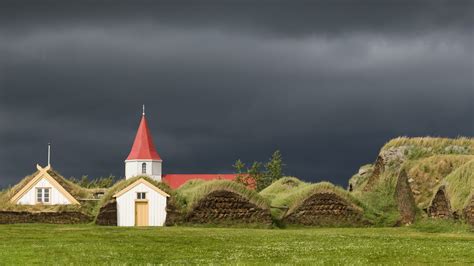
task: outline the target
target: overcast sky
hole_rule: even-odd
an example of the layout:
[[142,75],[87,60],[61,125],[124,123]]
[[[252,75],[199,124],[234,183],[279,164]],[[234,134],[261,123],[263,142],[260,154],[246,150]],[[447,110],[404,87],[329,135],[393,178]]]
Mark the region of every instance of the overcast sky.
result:
[[157,149],[163,159],[164,173],[229,173],[236,158],[247,162],[267,160],[274,150],[281,150],[286,164],[285,173],[310,181],[328,180],[343,185],[360,166],[374,161],[381,146],[395,136],[474,136],[474,82],[473,1],[327,1],[285,1],[210,1],[193,4],[183,1],[160,3],[153,1],[36,1],[3,1],[0,5],[0,186],[12,185],[35,170],[35,163],[45,165],[48,140],[53,142],[52,166],[66,177],[86,175],[93,177],[112,174],[120,177],[124,175],[124,161],[130,150],[140,118],[142,104],[146,104],[147,116]]

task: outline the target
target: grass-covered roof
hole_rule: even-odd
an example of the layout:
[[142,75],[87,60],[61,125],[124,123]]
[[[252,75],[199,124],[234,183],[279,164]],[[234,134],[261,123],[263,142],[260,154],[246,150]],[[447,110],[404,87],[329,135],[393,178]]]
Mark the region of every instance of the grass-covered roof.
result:
[[[455,138],[419,137],[412,138],[404,137],[400,137],[391,140],[384,145],[381,150],[381,155],[386,157],[395,156],[399,156],[396,152],[390,151],[393,148],[403,147],[402,152],[403,160],[398,161],[402,164],[393,163],[389,160],[385,161],[381,172],[372,187],[366,191],[357,186],[352,194],[363,202],[379,212],[383,213],[387,218],[387,224],[397,219],[398,212],[396,203],[394,198],[397,181],[401,170],[406,171],[412,192],[413,192],[416,204],[421,209],[428,207],[438,187],[443,184],[445,178],[461,166],[474,158],[474,138],[461,137]],[[351,181],[364,185],[368,176],[363,176],[355,175]]]
[[466,137],[451,138],[431,137],[416,137],[412,138],[406,137],[399,137],[389,141],[383,146],[381,150],[386,150],[394,147],[407,146],[415,146],[429,149],[435,154],[474,154],[474,138]]
[[302,188],[310,184],[302,181],[295,177],[282,177],[261,191],[259,194],[270,201],[272,205],[278,206],[280,199],[285,198],[289,195]]
[[228,191],[233,192],[247,199],[252,203],[261,208],[269,208],[269,201],[259,195],[256,191],[249,189],[243,185],[238,183],[234,181],[226,180],[198,181],[189,181],[177,190],[177,193],[180,197],[184,205],[188,210],[192,209],[197,202],[201,199],[205,197],[209,194],[215,191],[224,190]]
[[449,175],[468,162],[474,159],[474,155],[436,155],[428,157],[414,160],[406,161],[403,167],[406,171],[410,179],[411,186],[414,193],[416,204],[422,209],[428,206],[437,189]]
[[363,211],[366,216],[376,215],[373,211],[350,193],[342,188],[334,185],[328,182],[312,183],[304,182],[294,177],[283,177],[275,182],[271,185],[260,192],[263,197],[271,201],[272,210],[272,215],[276,218],[282,218],[283,215],[290,213],[300,206],[308,198],[317,193],[332,193],[346,201],[350,204],[354,206],[354,208]]
[[369,178],[372,174],[374,169],[374,165],[372,164],[367,164],[360,167],[358,172],[351,177],[349,181],[350,184],[352,185],[353,191],[359,191],[363,189],[367,183],[367,182]]
[[166,183],[162,182],[155,181],[155,180],[147,176],[138,176],[127,179],[124,179],[115,183],[112,187],[107,190],[107,191],[101,199],[98,206],[102,206],[106,204],[110,201],[114,199],[113,196],[117,193],[124,189],[139,179],[143,178],[144,179],[154,185],[168,194],[172,197],[174,197],[175,193]]
[[[474,191],[474,160],[471,160],[458,168],[445,177],[443,183],[441,184],[445,186],[445,190],[450,201],[452,210],[455,211],[461,212],[464,208],[470,198],[470,196]],[[440,185],[436,190],[439,189]]]
[[302,204],[306,199],[313,195],[317,193],[333,193],[344,200],[353,205],[362,211],[362,205],[360,201],[354,197],[347,191],[343,189],[328,182],[321,182],[319,183],[311,184],[301,188],[284,199],[285,205],[289,207],[288,213],[290,213],[296,208]]
[[[0,209],[5,210],[15,210],[19,211],[23,210],[28,211],[52,211],[81,210],[85,212],[89,212],[91,211],[86,204],[78,206],[79,205],[19,205],[11,203],[10,199],[16,194],[36,176],[39,172],[38,170],[32,174],[25,177],[18,183],[12,187],[7,189],[2,193],[0,193]],[[84,188],[70,181],[65,178],[52,168],[47,171],[49,175],[53,178],[67,191],[77,200],[83,199],[87,199],[92,198],[93,190]]]

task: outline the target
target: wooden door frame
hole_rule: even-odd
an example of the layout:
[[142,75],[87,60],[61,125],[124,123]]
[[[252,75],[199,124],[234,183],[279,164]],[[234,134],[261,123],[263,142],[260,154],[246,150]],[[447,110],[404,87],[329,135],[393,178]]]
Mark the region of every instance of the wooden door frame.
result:
[[149,205],[148,200],[144,199],[146,200],[135,200],[135,226],[138,226],[138,222],[137,224],[138,218],[138,210],[137,205],[141,203],[146,203],[147,208],[146,213],[146,225],[140,225],[143,226],[150,226],[149,221]]

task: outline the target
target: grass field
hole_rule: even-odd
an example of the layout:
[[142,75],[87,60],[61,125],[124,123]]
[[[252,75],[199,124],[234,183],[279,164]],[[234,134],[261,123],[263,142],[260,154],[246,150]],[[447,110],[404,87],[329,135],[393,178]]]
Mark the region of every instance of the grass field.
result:
[[181,227],[147,228],[131,228],[101,227],[90,225],[0,225],[0,264],[124,264],[138,264],[153,263],[176,264],[190,263],[195,264],[227,264],[231,263],[256,264],[281,263],[290,264],[298,263],[303,264],[327,263],[331,264],[404,263],[456,263],[474,264],[474,234],[466,231],[462,232],[438,233],[425,232],[412,228],[327,228],[271,229],[205,228]]

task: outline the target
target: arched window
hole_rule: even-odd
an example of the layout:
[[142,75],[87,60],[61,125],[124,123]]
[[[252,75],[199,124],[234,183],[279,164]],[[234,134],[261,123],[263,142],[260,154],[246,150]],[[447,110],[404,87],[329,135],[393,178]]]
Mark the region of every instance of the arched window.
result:
[[146,163],[142,163],[142,174],[146,174]]

